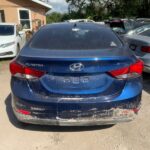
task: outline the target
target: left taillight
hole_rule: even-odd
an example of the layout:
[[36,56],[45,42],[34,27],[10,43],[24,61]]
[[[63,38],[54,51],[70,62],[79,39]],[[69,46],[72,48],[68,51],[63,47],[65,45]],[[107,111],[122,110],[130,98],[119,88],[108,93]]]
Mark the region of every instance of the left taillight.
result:
[[30,79],[34,78],[38,78],[42,77],[45,73],[45,72],[34,69],[24,66],[20,64],[15,61],[14,61],[10,63],[10,71],[13,77],[14,76],[24,78],[29,78]]

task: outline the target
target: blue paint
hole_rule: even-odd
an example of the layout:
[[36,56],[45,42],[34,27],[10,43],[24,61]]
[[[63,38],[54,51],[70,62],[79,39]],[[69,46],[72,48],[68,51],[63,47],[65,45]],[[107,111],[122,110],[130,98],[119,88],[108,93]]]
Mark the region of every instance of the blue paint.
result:
[[[112,108],[116,108],[131,109],[136,108],[140,105],[142,89],[142,81],[141,77],[130,79],[123,80],[119,80],[113,77],[109,73],[110,71],[120,69],[129,66],[134,63],[137,59],[128,48],[124,45],[120,48],[109,49],[95,50],[69,50],[47,50],[35,49],[30,47],[30,43],[28,43],[22,50],[16,59],[17,62],[25,66],[45,72],[45,75],[38,79],[32,80],[22,79],[15,77],[11,77],[11,89],[14,96],[13,100],[15,104],[18,108],[22,106],[22,109],[26,109],[32,112],[32,115],[37,117],[50,119],[58,117],[70,118],[74,117],[83,116],[92,116],[92,113],[96,113],[91,109],[101,112],[104,110],[108,110]],[[84,66],[83,70],[74,72],[70,70],[70,66],[74,63],[82,63]],[[38,112],[36,116],[36,111],[31,110],[31,107],[43,108],[44,110],[42,113]],[[18,103],[23,105],[16,104]]]

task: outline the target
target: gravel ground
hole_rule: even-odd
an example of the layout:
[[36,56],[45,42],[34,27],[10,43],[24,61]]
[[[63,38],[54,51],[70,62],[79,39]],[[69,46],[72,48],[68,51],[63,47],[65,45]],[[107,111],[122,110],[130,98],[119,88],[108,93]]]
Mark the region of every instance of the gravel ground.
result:
[[0,107],[1,105],[0,114],[1,114],[0,119],[0,150],[51,150],[49,149],[56,150],[67,150],[65,149],[72,150],[96,150],[100,149],[107,150],[150,150],[150,74],[144,74],[144,83],[143,98],[142,107],[137,119],[129,123],[118,124],[113,126],[86,127],[54,127],[46,126],[28,125],[24,126],[18,123],[14,117],[10,105],[11,98],[10,95],[10,76],[9,69],[8,63],[9,65],[9,60],[0,61]]

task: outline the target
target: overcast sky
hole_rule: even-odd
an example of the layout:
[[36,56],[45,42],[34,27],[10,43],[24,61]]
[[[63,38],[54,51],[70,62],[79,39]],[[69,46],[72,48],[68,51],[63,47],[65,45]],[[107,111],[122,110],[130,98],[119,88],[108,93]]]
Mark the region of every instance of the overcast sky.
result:
[[68,6],[65,0],[49,0],[50,3],[53,7],[52,11],[55,11],[63,13],[63,12],[67,12],[68,8],[67,10]]

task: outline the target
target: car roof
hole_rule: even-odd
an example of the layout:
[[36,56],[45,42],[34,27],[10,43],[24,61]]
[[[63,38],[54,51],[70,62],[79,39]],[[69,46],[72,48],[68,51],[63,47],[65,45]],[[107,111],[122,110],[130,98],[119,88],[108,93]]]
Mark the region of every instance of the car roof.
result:
[[142,28],[147,28],[148,31],[150,27],[150,24],[146,24],[141,26],[140,26],[132,30],[132,31],[136,31]]
[[90,22],[77,22],[71,23],[67,22],[63,22],[61,23],[56,23],[48,24],[42,27],[43,28],[50,29],[53,28],[54,29],[65,28],[63,29],[68,28],[75,28],[76,26],[76,28],[80,27],[85,28],[83,27],[88,28],[94,28],[92,29],[99,27],[100,28],[107,29],[105,28],[109,29],[109,27],[99,24],[95,23],[90,23],[92,22],[88,23]]
[[81,22],[79,21],[88,22],[90,21],[95,22],[93,20],[87,19],[69,19],[71,20],[67,20],[67,22]]

